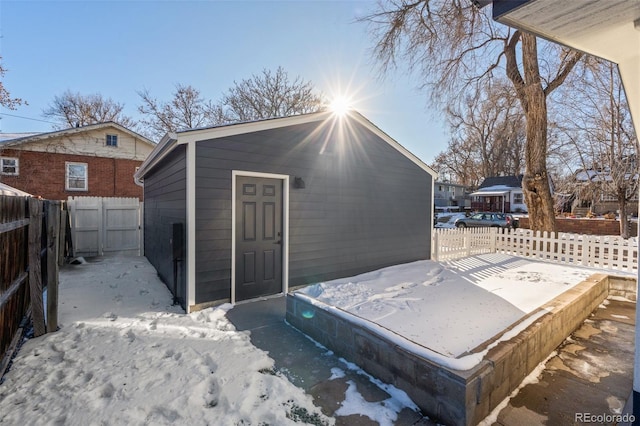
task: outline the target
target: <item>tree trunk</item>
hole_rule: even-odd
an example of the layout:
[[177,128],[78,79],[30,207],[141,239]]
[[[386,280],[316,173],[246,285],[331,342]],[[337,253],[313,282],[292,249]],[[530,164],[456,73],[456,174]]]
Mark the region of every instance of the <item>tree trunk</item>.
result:
[[630,229],[628,217],[628,204],[625,196],[624,198],[618,200],[619,216],[620,232],[620,236],[626,239],[630,238]]
[[522,50],[524,77],[526,83],[523,88],[526,105],[525,109],[526,123],[526,138],[525,159],[526,167],[522,185],[528,209],[530,228],[536,230],[554,232],[556,228],[555,213],[546,162],[547,154],[547,113],[546,96],[543,89],[538,67],[536,37],[529,34],[522,34]]

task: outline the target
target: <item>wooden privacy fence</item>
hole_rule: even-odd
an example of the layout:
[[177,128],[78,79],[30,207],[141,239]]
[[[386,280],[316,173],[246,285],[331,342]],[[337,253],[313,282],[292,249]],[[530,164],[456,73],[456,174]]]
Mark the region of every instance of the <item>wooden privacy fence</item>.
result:
[[497,228],[469,228],[465,229],[434,229],[432,259],[439,261],[451,260],[474,255],[488,253],[501,253],[571,265],[595,267],[606,269],[633,272],[638,271],[638,243],[636,238],[625,239],[618,236],[581,235],[566,233],[551,233],[521,229],[512,230]]
[[141,255],[143,250],[142,245],[142,219],[143,203],[137,198],[97,197],[69,197],[67,204],[70,216],[73,242],[73,256],[100,256],[115,252],[134,255]]
[[[45,201],[28,197],[0,196],[0,378],[3,375],[26,326],[28,317],[32,318],[35,337],[57,330],[57,312],[58,298],[57,294],[59,265],[64,258],[60,251],[64,252],[66,226],[61,226],[66,220],[59,201]],[[43,301],[43,289],[46,285],[47,292],[47,307]]]

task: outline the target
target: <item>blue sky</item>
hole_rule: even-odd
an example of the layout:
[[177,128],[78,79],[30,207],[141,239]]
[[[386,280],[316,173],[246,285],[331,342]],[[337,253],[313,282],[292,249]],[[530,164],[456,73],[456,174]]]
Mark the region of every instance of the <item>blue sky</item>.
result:
[[275,70],[280,65],[293,77],[300,76],[328,95],[341,94],[353,97],[353,107],[428,164],[437,153],[446,148],[447,137],[442,118],[428,108],[426,94],[417,90],[420,80],[403,69],[382,78],[371,51],[373,43],[366,25],[355,20],[375,8],[374,1],[109,1],[60,1],[0,0],[0,53],[3,65],[7,70],[3,82],[12,95],[25,99],[30,104],[15,111],[0,108],[0,132],[50,131],[52,124],[9,116],[8,114],[43,120],[42,112],[55,97],[67,90],[84,94],[99,93],[125,105],[125,113],[135,117],[140,100],[136,92],[146,88],[159,100],[169,100],[176,84],[189,84],[199,89],[204,97],[217,102],[233,83],[267,69]]

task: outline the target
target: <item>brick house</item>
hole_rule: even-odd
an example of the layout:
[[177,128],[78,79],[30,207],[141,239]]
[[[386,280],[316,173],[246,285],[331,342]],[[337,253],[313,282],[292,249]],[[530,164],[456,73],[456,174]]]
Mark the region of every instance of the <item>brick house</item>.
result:
[[133,175],[155,146],[152,141],[114,122],[106,122],[79,127],[0,140],[0,182],[29,193],[46,199],[65,200],[70,196],[134,197],[143,198],[143,188],[134,182]]

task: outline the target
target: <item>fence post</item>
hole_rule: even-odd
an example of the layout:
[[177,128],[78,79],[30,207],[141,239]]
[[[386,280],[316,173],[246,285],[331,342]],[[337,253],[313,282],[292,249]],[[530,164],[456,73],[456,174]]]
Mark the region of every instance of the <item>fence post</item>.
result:
[[500,233],[500,229],[498,228],[490,228],[490,252],[492,253],[496,253],[496,248],[497,244],[496,241]]
[[67,210],[61,208],[59,212],[60,213],[59,222],[58,245],[58,266],[64,265],[65,259],[65,249],[67,237],[66,233],[67,229],[66,225],[67,221]]
[[47,259],[47,313],[46,330],[48,333],[56,331],[58,327],[58,285],[59,281],[58,250],[59,250],[58,237],[60,233],[60,201],[49,201],[45,203],[47,210]]
[[438,261],[439,259],[439,234],[438,232],[435,228],[433,231],[433,239],[432,256],[433,260]]
[[468,228],[463,230],[464,240],[464,247],[466,250],[466,255],[467,257],[471,256],[472,246],[471,242],[472,238],[471,232]]
[[590,249],[590,237],[584,234],[582,242],[581,263],[581,264],[585,266],[588,265],[589,261]]
[[42,218],[42,201],[35,198],[29,198],[29,214],[30,218],[28,234],[28,239],[29,243],[28,247],[29,281],[33,324],[35,337],[41,336],[45,333],[44,314],[42,287],[41,260],[41,240]]

